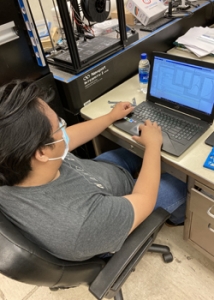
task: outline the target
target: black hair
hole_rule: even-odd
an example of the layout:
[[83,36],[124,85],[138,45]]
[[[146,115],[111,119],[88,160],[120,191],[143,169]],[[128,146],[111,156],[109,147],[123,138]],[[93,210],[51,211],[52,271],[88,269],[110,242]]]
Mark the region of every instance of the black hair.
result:
[[40,88],[33,82],[15,80],[0,88],[0,185],[6,185],[13,186],[23,181],[28,175],[31,170],[31,160],[37,149],[43,146],[47,143],[51,143],[54,139],[51,137],[52,129],[51,124],[49,120],[42,109],[41,103],[39,99],[45,100],[46,95],[45,91]]

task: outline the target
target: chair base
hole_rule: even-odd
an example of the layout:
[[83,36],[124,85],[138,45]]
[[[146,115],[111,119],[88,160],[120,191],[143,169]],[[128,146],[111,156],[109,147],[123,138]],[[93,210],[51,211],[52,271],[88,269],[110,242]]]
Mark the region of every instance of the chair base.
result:
[[118,293],[114,296],[114,300],[124,300],[121,288]]
[[148,251],[150,252],[161,253],[164,261],[165,263],[169,263],[173,261],[173,256],[171,252],[170,253],[170,248],[168,246],[157,244],[153,244],[149,247]]

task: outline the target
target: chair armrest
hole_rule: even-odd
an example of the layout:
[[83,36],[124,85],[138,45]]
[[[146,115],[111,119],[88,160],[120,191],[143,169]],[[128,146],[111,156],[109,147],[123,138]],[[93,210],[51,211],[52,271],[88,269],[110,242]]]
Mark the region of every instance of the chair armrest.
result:
[[125,280],[130,274],[138,262],[153,242],[158,232],[167,219],[170,217],[170,214],[162,208],[158,208],[150,214],[151,215],[135,229],[128,237],[125,241],[121,249],[113,255],[106,265],[92,283],[89,288],[90,292],[98,299],[100,300],[106,295],[113,285],[115,285],[113,289],[115,290],[119,289]]

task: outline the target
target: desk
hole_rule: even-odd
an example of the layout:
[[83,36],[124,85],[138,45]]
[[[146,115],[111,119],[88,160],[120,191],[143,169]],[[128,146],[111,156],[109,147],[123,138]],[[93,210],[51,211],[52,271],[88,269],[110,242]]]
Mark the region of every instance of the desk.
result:
[[[214,261],[214,171],[203,168],[203,164],[212,147],[206,145],[204,141],[214,129],[213,124],[188,150],[179,157],[175,157],[163,152],[161,153],[162,165],[162,170],[167,172],[188,183],[188,190],[186,216],[184,228],[184,239],[209,258]],[[145,95],[137,90],[138,86],[138,75],[136,75],[81,109],[81,114],[84,119],[93,119],[106,113],[111,110],[108,100],[117,101],[131,101],[134,96],[138,104],[145,99]],[[130,135],[125,133],[111,125],[98,137],[93,141],[96,154],[107,150],[106,146],[109,146],[110,141],[125,148],[143,158],[144,148],[132,140]],[[210,209],[209,214],[206,212]]]

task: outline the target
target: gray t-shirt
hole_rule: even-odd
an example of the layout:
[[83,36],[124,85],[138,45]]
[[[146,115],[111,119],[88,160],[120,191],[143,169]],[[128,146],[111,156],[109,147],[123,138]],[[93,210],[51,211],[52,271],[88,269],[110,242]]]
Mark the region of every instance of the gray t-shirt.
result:
[[0,209],[29,239],[47,251],[62,259],[77,261],[84,260],[99,254],[118,251],[127,237],[133,223],[134,217],[134,212],[131,204],[123,195],[131,193],[133,188],[134,182],[131,176],[127,171],[112,164],[80,159],[69,153],[65,159],[60,169],[60,174],[59,178],[45,185],[34,187],[30,187],[4,186],[0,187]]

